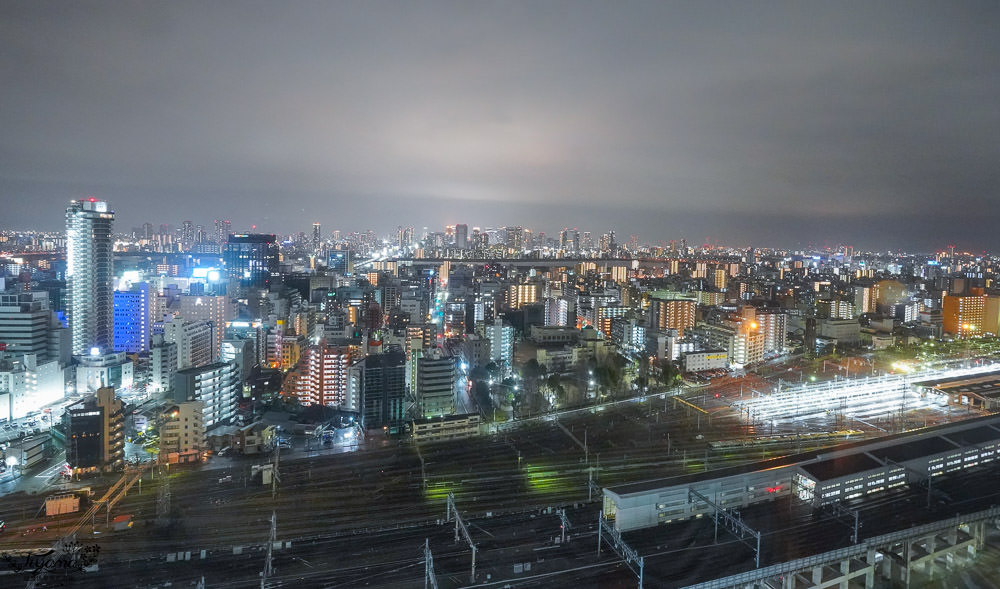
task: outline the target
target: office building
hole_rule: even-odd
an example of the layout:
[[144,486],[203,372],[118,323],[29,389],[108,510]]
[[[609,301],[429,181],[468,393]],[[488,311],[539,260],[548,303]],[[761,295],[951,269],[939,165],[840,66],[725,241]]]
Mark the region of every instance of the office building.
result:
[[223,295],[212,296],[208,295],[182,294],[177,297],[174,307],[177,315],[187,321],[204,322],[210,322],[213,329],[213,339],[212,346],[214,357],[218,358],[221,351],[221,343],[224,338],[224,328],[228,321],[234,318],[236,306],[232,302],[231,297]]
[[321,224],[317,222],[312,224],[312,248],[314,252],[318,252],[320,250],[322,243]]
[[349,250],[333,250],[329,252],[328,259],[328,266],[331,272],[343,275],[350,274],[352,270],[351,253]]
[[124,404],[115,395],[115,390],[110,387],[103,387],[84,399],[68,407],[64,415],[65,430],[67,435],[66,454],[67,461],[74,470],[88,471],[103,470],[120,470],[124,464]]
[[66,211],[67,253],[66,279],[68,290],[67,314],[72,335],[71,351],[75,355],[90,354],[93,347],[100,353],[111,351],[113,347],[113,296],[114,282],[112,250],[113,246],[112,229],[114,213],[108,210],[107,203],[92,198],[72,202]]
[[468,239],[468,224],[455,224],[455,246],[459,249],[468,249],[469,244]]
[[40,362],[55,360],[64,365],[68,364],[70,357],[70,331],[62,327],[49,305],[49,298],[46,292],[9,292],[0,292],[0,343],[4,344],[7,352],[13,355],[35,354]]
[[269,287],[273,276],[277,275],[278,271],[279,251],[275,236],[271,234],[235,234],[230,236],[223,253],[227,276],[231,279],[238,280],[241,287],[264,288]]
[[26,416],[29,412],[36,411],[41,407],[58,401],[64,398],[65,370],[57,360],[42,361],[34,354],[13,356],[0,351],[0,420],[18,419]]
[[118,352],[137,353],[148,351],[151,334],[150,293],[149,285],[144,282],[132,285],[128,290],[117,290],[113,292],[114,322],[114,351]]
[[404,423],[406,388],[406,358],[402,352],[387,352],[368,356],[364,361],[362,389],[363,426],[370,430],[382,429],[391,433],[398,433]]

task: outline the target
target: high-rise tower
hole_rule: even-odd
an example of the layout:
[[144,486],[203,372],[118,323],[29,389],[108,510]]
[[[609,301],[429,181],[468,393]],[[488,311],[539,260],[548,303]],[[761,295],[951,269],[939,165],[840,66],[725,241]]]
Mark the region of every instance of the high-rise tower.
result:
[[469,247],[468,240],[468,224],[455,224],[455,246],[459,249],[466,249]]
[[235,234],[229,236],[229,240],[224,249],[223,254],[227,275],[232,279],[239,280],[243,287],[268,288],[272,277],[278,273],[278,264],[279,250],[275,235],[271,234]]
[[66,212],[67,242],[67,273],[68,301],[67,308],[72,336],[72,354],[77,355],[90,354],[96,347],[101,354],[111,352],[113,345],[113,282],[112,229],[114,213],[108,209],[107,203],[94,198],[72,201]]

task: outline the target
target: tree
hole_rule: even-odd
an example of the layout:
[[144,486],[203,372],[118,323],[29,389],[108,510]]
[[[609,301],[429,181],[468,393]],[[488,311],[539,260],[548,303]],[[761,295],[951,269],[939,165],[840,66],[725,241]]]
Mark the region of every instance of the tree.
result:
[[475,381],[483,381],[488,380],[489,374],[486,368],[482,366],[476,366],[469,372],[469,379]]
[[543,375],[544,371],[541,364],[538,363],[537,359],[531,357],[522,368],[522,376],[525,380],[538,378]]
[[659,368],[657,377],[660,384],[669,387],[674,386],[680,378],[680,372],[671,359],[663,359],[659,364],[658,368]]

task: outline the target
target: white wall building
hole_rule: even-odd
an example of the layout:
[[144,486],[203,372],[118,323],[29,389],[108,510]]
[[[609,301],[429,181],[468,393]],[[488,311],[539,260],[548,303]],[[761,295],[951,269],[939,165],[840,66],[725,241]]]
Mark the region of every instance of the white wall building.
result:
[[236,404],[243,394],[239,379],[238,369],[234,363],[217,362],[203,366],[179,370],[174,376],[174,399],[178,402],[182,402],[195,400],[204,402],[203,423],[206,431],[218,425],[230,423],[236,411]]
[[189,321],[182,319],[176,319],[164,323],[164,342],[177,344],[177,369],[183,369],[207,365],[215,361],[214,334],[215,329],[212,323],[205,321]]
[[122,390],[129,390],[133,387],[134,377],[134,367],[132,363],[124,352],[103,354],[90,354],[77,357],[76,378],[76,389],[77,393],[96,392],[99,388],[112,387],[117,391]]
[[496,319],[494,323],[485,327],[485,336],[490,342],[490,356],[491,360],[497,363],[501,370],[501,377],[505,378],[512,375],[514,346],[514,330],[512,326],[504,326],[501,319]]
[[0,357],[0,418],[15,419],[23,417],[29,412],[39,410],[42,406],[57,402],[65,397],[65,370],[57,361],[39,362],[37,356],[29,354],[18,358],[9,356]]
[[434,417],[453,414],[455,410],[455,385],[456,373],[455,358],[445,354],[439,349],[435,348],[424,353],[417,361],[417,382],[416,397],[424,417]]

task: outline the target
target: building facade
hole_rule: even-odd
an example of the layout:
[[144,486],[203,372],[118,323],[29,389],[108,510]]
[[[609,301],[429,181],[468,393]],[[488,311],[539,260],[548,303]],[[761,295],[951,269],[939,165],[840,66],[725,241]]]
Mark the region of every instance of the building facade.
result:
[[117,290],[113,292],[114,340],[114,351],[118,352],[137,353],[148,351],[151,334],[150,293],[149,285],[145,283],[133,284],[129,290]]
[[120,470],[124,465],[124,405],[115,395],[114,389],[110,387],[103,387],[93,394],[75,404],[68,406],[64,415],[67,435],[66,459],[72,468],[83,470]]
[[188,453],[205,449],[204,401],[187,401],[167,406],[160,417],[160,443],[159,448],[161,454],[178,453]]
[[455,358],[442,352],[438,347],[424,353],[417,361],[417,380],[416,395],[420,408],[421,413],[425,418],[436,417],[453,414],[455,409],[455,385],[456,373]]
[[72,333],[72,354],[77,355],[89,354],[92,348],[98,348],[101,353],[111,351],[113,346],[113,300],[114,280],[112,250],[113,246],[112,229],[114,213],[108,209],[106,202],[91,198],[72,202],[66,211],[67,255],[66,277],[68,292],[67,312]]
[[270,285],[272,278],[278,271],[278,265],[279,251],[275,235],[271,234],[235,234],[230,236],[223,253],[227,275],[230,279],[237,280],[242,287],[266,288]]
[[0,340],[7,352],[15,355],[30,354],[36,355],[39,361],[57,360],[66,365],[68,358],[68,333],[59,323],[50,307],[47,292],[0,292]]
[[235,415],[237,402],[242,396],[242,388],[239,381],[239,370],[233,363],[218,362],[202,366],[179,370],[174,377],[174,400],[178,402],[193,401],[200,401],[204,403],[203,412],[203,423],[206,431],[220,425],[228,424]]
[[654,297],[650,302],[650,327],[657,330],[664,330],[669,329],[676,330],[682,338],[685,330],[695,325],[696,317],[695,313],[697,304],[695,300],[687,299],[662,299]]
[[382,429],[396,433],[404,425],[406,388],[406,359],[404,354],[396,352],[369,355],[364,362],[362,388],[363,426],[369,430]]

